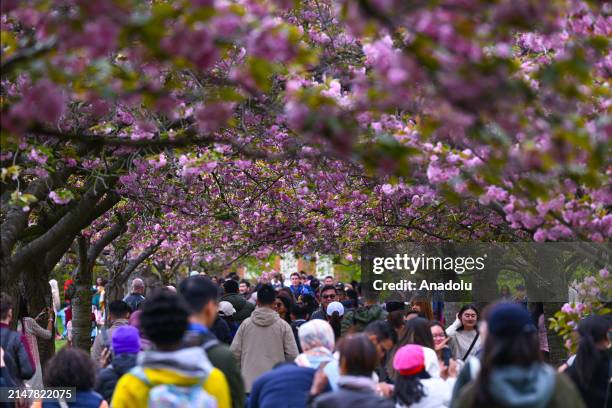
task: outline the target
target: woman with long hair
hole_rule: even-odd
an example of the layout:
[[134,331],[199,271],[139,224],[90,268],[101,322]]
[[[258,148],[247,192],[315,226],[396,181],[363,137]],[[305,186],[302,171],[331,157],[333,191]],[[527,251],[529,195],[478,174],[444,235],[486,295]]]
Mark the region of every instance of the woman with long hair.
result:
[[273,305],[275,310],[283,320],[285,320],[290,326],[291,320],[290,314],[292,302],[290,298],[284,295],[276,295],[275,301]]
[[[29,380],[24,383],[30,387],[43,387],[43,382],[41,363],[38,348],[38,337],[45,339],[51,339],[53,330],[54,318],[54,312],[49,306],[42,311],[34,318],[30,317],[27,302],[24,297],[20,297],[19,304],[18,326],[17,328],[19,333],[25,336],[28,344],[29,352],[33,358],[36,369],[34,376]],[[43,317],[47,317],[47,325],[44,329],[38,324],[36,320]]]
[[585,406],[570,380],[542,361],[539,345],[537,330],[528,312],[520,305],[508,303],[500,303],[492,308],[487,321],[488,329],[483,350],[481,369],[477,379],[464,387],[453,405],[458,408],[484,407],[525,408],[546,408],[569,407],[581,408]]
[[[421,317],[417,317],[405,322],[405,327],[395,346],[390,352],[390,357],[387,363],[386,369],[391,379],[395,381],[397,378],[397,372],[393,367],[393,363],[395,355],[401,347],[410,344],[416,344],[429,349],[434,353],[434,342],[429,325],[429,321]],[[436,363],[436,370],[435,375],[440,375],[440,367]]]
[[411,308],[419,313],[419,315],[431,321],[434,320],[434,316],[432,308],[431,303],[426,297],[420,296],[415,296],[411,301]]
[[566,372],[577,387],[588,408],[608,407],[612,405],[612,390],[610,372],[611,362],[610,341],[609,336],[611,328],[610,315],[607,317],[594,315],[586,317],[578,324],[578,332],[580,337],[578,349],[575,359]]
[[444,327],[441,322],[437,321],[431,321],[430,324],[430,328],[433,339],[434,345],[434,349],[438,358],[438,360],[441,366],[443,365],[448,366],[452,358],[452,352],[447,343],[451,340],[447,335]]
[[446,329],[447,334],[451,339],[449,345],[453,353],[453,357],[457,360],[465,361],[469,356],[476,355],[481,345],[481,339],[477,327],[479,317],[479,313],[476,307],[470,303],[462,307],[458,313],[456,321]]

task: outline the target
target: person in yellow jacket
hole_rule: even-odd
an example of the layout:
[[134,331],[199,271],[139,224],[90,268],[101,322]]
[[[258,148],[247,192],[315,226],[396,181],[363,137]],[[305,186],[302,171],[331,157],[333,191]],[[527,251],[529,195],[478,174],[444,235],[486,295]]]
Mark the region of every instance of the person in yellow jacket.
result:
[[212,365],[201,347],[180,348],[182,338],[188,326],[188,312],[178,295],[166,290],[161,290],[148,298],[143,305],[140,323],[143,334],[153,343],[154,349],[140,353],[136,367],[121,377],[114,391],[111,404],[112,408],[144,408],[148,407],[149,392],[153,387],[164,384],[189,387],[202,383],[203,390],[216,399],[218,408],[231,408],[231,399],[227,381],[223,373]]

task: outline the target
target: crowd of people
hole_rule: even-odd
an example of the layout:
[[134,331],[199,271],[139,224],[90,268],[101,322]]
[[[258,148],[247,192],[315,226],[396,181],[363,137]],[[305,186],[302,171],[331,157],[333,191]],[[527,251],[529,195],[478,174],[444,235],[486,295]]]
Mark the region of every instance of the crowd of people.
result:
[[[42,385],[57,387],[77,387],[76,401],[32,401],[35,407],[209,407],[231,408],[299,407],[334,408],[353,407],[515,407],[525,408],[564,407],[605,408],[611,406],[610,316],[587,316],[578,327],[579,342],[578,353],[557,369],[548,364],[548,344],[540,305],[524,302],[526,298],[501,300],[480,310],[474,305],[463,305],[449,326],[440,321],[440,306],[424,295],[415,296],[411,302],[385,302],[361,296],[358,283],[344,284],[329,276],[321,281],[295,272],[286,287],[281,280],[264,275],[256,286],[232,273],[224,278],[210,278],[194,272],[175,287],[163,287],[145,297],[144,281],[135,278],[125,299],[108,302],[106,325],[98,331],[89,353],[75,347],[64,347],[49,360],[43,373],[33,354],[36,349],[31,336],[52,336],[53,310],[45,310],[49,325],[45,329],[27,315],[13,316],[13,301],[5,292],[0,295],[2,363],[2,386]],[[9,329],[13,318],[18,318],[21,332]]]

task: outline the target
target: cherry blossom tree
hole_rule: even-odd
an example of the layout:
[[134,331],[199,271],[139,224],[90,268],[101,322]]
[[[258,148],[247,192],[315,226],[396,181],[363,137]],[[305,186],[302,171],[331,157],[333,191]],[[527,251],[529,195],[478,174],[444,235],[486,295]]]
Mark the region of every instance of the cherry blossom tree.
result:
[[127,227],[133,259],[156,242],[155,261],[168,262],[174,258],[230,262],[251,254],[264,257],[273,251],[352,253],[363,240],[508,241],[609,240],[612,230],[610,175],[610,6],[605,2],[570,0],[552,2],[459,0],[405,2],[398,0],[313,0],[305,2],[249,0],[147,1],[125,0],[36,0],[28,2],[2,2],[1,120],[2,284],[14,288],[22,279],[36,310],[44,305],[48,275],[80,234],[104,235],[119,212],[130,216]]

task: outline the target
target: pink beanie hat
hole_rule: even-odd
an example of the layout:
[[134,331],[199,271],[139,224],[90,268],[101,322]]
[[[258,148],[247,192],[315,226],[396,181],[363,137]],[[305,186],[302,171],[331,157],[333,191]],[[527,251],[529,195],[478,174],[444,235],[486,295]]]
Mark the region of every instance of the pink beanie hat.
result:
[[407,344],[399,349],[394,356],[393,367],[400,375],[408,376],[417,374],[425,369],[425,354],[422,346],[414,344]]

